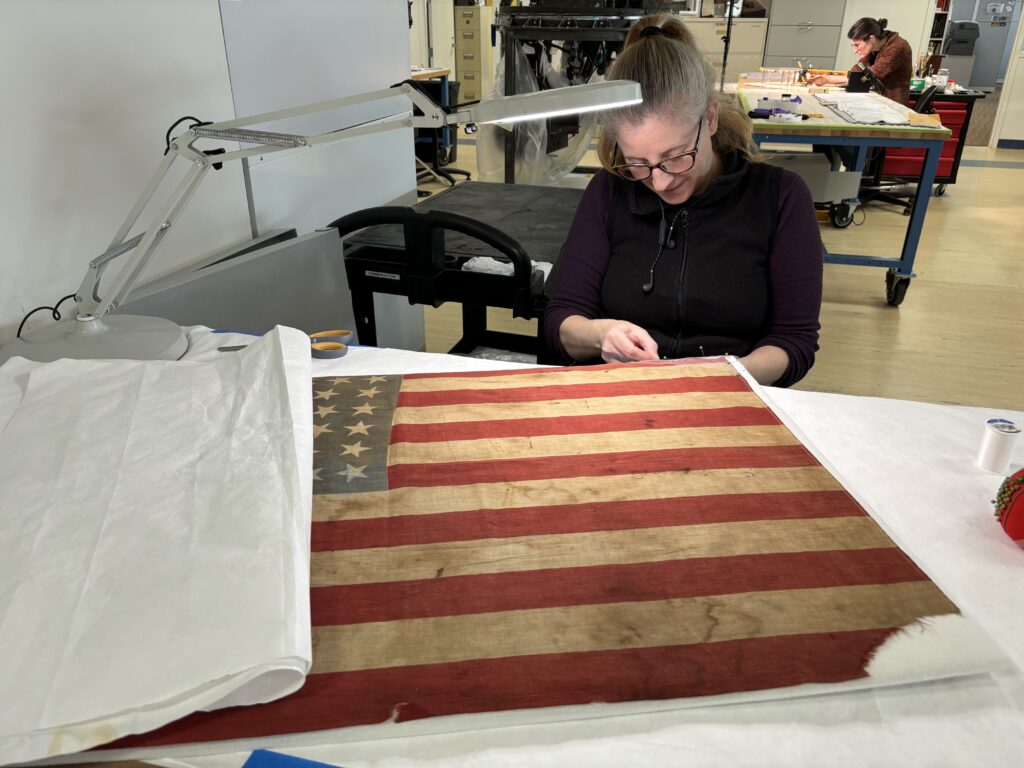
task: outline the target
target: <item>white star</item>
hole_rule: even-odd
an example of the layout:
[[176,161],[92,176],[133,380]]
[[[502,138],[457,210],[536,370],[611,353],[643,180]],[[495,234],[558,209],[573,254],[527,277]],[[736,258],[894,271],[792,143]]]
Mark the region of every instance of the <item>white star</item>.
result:
[[346,464],[346,470],[337,473],[337,474],[346,476],[347,482],[351,482],[355,478],[359,477],[365,479],[366,477],[363,471],[365,470],[367,465],[365,465],[358,467],[354,467],[350,464]]
[[371,385],[378,382],[386,382],[388,378],[379,376],[373,376],[368,380]]
[[313,424],[313,432],[314,438],[319,437],[323,433],[331,433],[332,431],[328,425],[321,425]]
[[323,418],[330,414],[336,413],[336,410],[334,406],[319,406],[317,409],[317,417]]
[[320,477],[320,473],[322,470],[322,468],[315,468],[313,471],[313,482],[322,482],[322,478]]
[[334,396],[338,394],[332,389],[329,390],[317,391],[314,400],[322,399],[327,400]]
[[362,452],[369,450],[369,448],[362,446],[361,441],[354,444],[342,444],[345,449],[342,453],[342,455],[353,455],[358,458]]
[[373,411],[382,406],[376,405],[372,405],[368,403],[365,403],[357,407],[353,407],[354,415],[358,414],[362,414],[373,415]]
[[357,424],[344,427],[349,430],[348,436],[352,436],[354,434],[359,434],[368,435],[368,429],[373,425],[367,425],[361,419]]
[[381,393],[376,387],[372,387],[374,388],[363,390],[358,390],[359,396],[365,397],[371,400],[375,395]]

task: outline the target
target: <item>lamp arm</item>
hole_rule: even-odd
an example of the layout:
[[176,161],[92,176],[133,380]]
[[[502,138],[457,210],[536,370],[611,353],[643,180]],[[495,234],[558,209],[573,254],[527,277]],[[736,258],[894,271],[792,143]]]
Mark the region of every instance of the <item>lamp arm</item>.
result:
[[204,127],[212,129],[224,129],[265,124],[288,118],[337,109],[344,107],[384,100],[405,94],[400,85],[353,96],[326,100],[305,105],[210,124]]
[[151,225],[146,231],[128,263],[118,274],[109,296],[95,310],[93,314],[100,317],[121,304],[137,281],[155,253],[168,229],[173,226],[182,213],[210,167],[211,163],[204,158],[193,163],[176,189],[154,218]]
[[104,253],[89,262],[87,270],[75,295],[79,315],[93,315],[103,300],[99,297],[99,285],[103,272],[112,260],[134,248],[140,243],[146,233],[142,233],[126,241],[125,238],[166,176],[176,157],[176,152],[168,151],[140,194],[135,203]]
[[[194,127],[174,139],[161,162],[149,180],[104,253],[90,261],[75,296],[80,320],[101,317],[124,301],[154,255],[166,234],[183,212],[213,162],[222,163],[252,156],[317,145],[403,127],[439,127],[447,124],[447,114],[425,95],[407,83],[355,96],[327,100],[307,105]],[[413,118],[406,112],[397,117],[390,117],[313,136],[300,136],[244,129],[249,126],[397,97],[405,96],[424,113]],[[125,239],[167,175],[172,164],[180,156],[192,165],[175,190],[160,208],[145,231],[129,239]],[[258,145],[218,155],[212,159],[192,145],[201,138],[240,141]],[[99,293],[99,285],[105,270],[113,259],[134,250],[130,261],[118,274],[113,287],[105,300]]]
[[455,116],[451,115],[420,90],[404,82],[400,87],[402,93],[424,114],[412,116],[412,127],[435,129],[441,128],[456,124]]

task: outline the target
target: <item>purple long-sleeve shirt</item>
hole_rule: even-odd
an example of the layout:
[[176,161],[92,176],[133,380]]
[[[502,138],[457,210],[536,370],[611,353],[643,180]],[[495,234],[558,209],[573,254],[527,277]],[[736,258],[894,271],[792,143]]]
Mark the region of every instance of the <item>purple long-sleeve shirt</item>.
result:
[[[689,255],[684,252],[679,282],[686,276],[686,296],[680,295],[679,305],[686,299],[689,316],[653,318],[638,288],[646,279],[652,260],[623,253],[636,241],[656,241],[661,214],[652,193],[603,171],[597,174],[585,191],[560,256],[554,290],[545,315],[545,340],[549,348],[569,359],[558,335],[563,320],[574,315],[590,318],[613,317],[634,322],[650,330],[663,350],[677,326],[725,337],[745,336],[728,325],[733,313],[742,312],[743,306],[729,307],[729,301],[743,290],[755,296],[759,286],[732,286],[727,279],[705,287],[690,284],[700,279],[699,260],[730,258],[735,263],[766,261],[760,290],[765,298],[765,316],[757,323],[755,336],[730,352],[741,355],[770,344],[786,352],[789,366],[775,385],[788,386],[802,378],[813,365],[818,339],[823,249],[809,189],[797,174],[752,167],[737,158],[729,158],[723,175],[715,179],[707,191],[683,204],[695,225]],[[767,180],[777,187],[777,211],[746,211],[736,201],[763,200],[766,209],[772,196]],[[619,200],[614,220],[631,228],[627,238],[608,230],[611,200]],[[603,300],[617,290],[628,298],[614,314],[608,313]],[[659,292],[676,290],[671,280],[659,275]],[[698,236],[703,230],[717,233],[713,243]],[[752,243],[750,233],[763,231],[768,235]],[[609,265],[617,252],[619,261],[610,278]],[[658,269],[671,269],[669,258],[663,256]],[[612,195],[615,184],[621,185],[617,195]],[[715,326],[724,317],[723,330]]]

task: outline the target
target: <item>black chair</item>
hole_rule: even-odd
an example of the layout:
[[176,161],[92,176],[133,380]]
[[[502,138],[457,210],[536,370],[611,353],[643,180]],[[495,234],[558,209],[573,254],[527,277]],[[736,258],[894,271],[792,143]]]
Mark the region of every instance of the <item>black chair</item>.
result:
[[[885,150],[881,149],[869,157],[859,194],[860,204],[878,201],[899,206],[903,209],[903,214],[909,216],[918,190],[911,192],[898,192],[898,188],[914,182],[913,178],[884,177]],[[934,112],[933,103],[940,90],[938,86],[931,86],[920,93],[913,107],[913,112],[921,114],[930,114]]]
[[[543,272],[535,269],[522,245],[503,231],[470,217],[445,210],[420,210],[411,207],[383,206],[356,211],[331,222],[328,227],[337,229],[341,238],[366,228],[349,243],[344,256],[359,342],[373,347],[377,342],[373,293],[408,296],[409,303],[438,307],[449,300],[462,303],[463,337],[448,351],[453,354],[469,354],[479,345],[536,355],[536,341],[533,337],[486,329],[488,306],[511,308],[513,317],[529,319],[542,315],[545,303]],[[448,255],[445,243],[446,232],[464,235],[494,250],[513,265],[512,276],[466,271],[460,269],[467,258]],[[400,248],[390,247],[397,241]]]
[[[472,175],[467,171],[449,165],[457,159],[457,139],[458,127],[453,125],[445,128],[417,128],[414,148],[416,157],[419,162],[417,181],[433,178],[447,182],[450,186],[456,183],[455,175],[470,179]],[[448,80],[446,99],[442,89],[441,79],[436,80],[414,81],[416,87],[441,106],[448,107],[458,102],[460,82],[452,80]]]

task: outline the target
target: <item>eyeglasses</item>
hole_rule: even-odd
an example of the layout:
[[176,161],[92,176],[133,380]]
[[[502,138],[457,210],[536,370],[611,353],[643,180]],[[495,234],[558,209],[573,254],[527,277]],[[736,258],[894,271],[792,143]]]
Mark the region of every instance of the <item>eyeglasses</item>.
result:
[[686,173],[694,167],[696,155],[698,154],[703,121],[703,116],[698,123],[698,129],[695,143],[691,149],[668,157],[653,165],[642,163],[628,163],[611,166],[614,172],[625,179],[633,181],[642,181],[651,177],[656,168],[664,173],[672,175],[678,175]]

